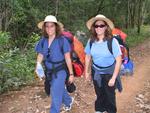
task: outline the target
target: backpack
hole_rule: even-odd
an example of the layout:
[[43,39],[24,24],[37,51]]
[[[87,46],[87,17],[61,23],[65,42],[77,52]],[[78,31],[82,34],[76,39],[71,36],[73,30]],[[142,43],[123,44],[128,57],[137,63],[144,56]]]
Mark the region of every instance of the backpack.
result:
[[112,34],[115,35],[119,35],[120,37],[123,41],[124,43],[126,41],[127,35],[126,33],[125,33],[121,30],[117,28],[113,28],[115,29],[112,29]]
[[84,47],[82,43],[82,42],[79,41],[77,37],[74,36],[73,41],[73,48],[74,46],[73,50],[75,51],[83,65],[85,64],[85,56]]
[[68,31],[64,31],[63,30],[62,35],[68,38],[65,38],[68,40],[71,45],[72,52],[73,51],[76,53],[80,60],[83,65],[85,64],[85,56],[84,47],[81,41],[79,41],[77,37],[72,35],[72,33]]
[[[114,38],[118,41],[122,54],[122,60],[124,63],[124,61],[127,57],[128,59],[127,63],[130,59],[129,52],[129,47],[128,46],[123,40],[120,35],[114,35],[113,38]],[[111,46],[110,44],[110,48],[111,50]],[[108,42],[111,43],[113,42]]]
[[[84,69],[85,58],[84,47],[82,43],[83,42],[81,42],[76,38],[78,37],[73,36],[71,32],[67,31],[64,31],[62,34],[64,37],[65,38],[67,39],[71,46],[71,56],[73,68],[74,73],[75,77],[81,77],[83,75]],[[62,42],[64,41],[59,41],[61,42],[60,45],[63,46]],[[63,51],[62,52],[63,54]]]

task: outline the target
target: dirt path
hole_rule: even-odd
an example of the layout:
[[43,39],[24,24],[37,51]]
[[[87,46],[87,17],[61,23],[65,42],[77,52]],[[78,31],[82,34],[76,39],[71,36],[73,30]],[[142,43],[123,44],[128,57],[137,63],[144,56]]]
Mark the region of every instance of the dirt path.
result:
[[[135,63],[135,72],[133,76],[126,76],[122,77],[123,85],[124,88],[122,93],[117,93],[117,99],[118,113],[150,113],[150,109],[147,107],[150,107],[150,79],[149,75],[150,71],[150,40],[146,41],[142,44],[131,50],[131,56]],[[33,86],[28,86],[24,88],[20,91],[16,91],[10,92],[6,94],[0,95],[0,113],[48,113],[49,111],[49,107],[50,99],[44,94],[43,87],[42,83],[38,83],[37,85]],[[81,79],[76,79],[77,88],[78,88],[74,94],[71,95],[75,97],[75,101],[73,107],[73,109],[68,113],[94,113],[94,106],[95,94],[93,89],[93,85],[90,83],[85,82],[84,78],[79,78]],[[142,99],[143,97],[142,103],[146,102],[147,108],[144,112],[138,106],[136,98],[139,94]],[[144,95],[144,97],[142,96],[140,95]],[[64,111],[60,112],[64,113]]]
[[121,94],[117,93],[118,106],[119,110],[118,108],[119,113],[135,113],[132,111],[135,111],[135,104],[136,106],[135,100],[135,96],[136,98],[137,94],[139,94],[142,90],[144,86],[145,83],[146,85],[146,82],[150,80],[149,73],[150,75],[150,57],[144,57],[144,59],[140,64],[140,61],[136,67],[135,72],[133,77],[130,76],[130,77],[123,78],[123,87],[124,89],[122,93]]

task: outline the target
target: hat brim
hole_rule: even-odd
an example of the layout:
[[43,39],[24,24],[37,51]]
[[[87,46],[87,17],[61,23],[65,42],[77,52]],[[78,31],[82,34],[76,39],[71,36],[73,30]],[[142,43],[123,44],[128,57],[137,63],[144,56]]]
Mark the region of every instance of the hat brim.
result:
[[[37,24],[37,25],[39,29],[43,29],[42,28],[44,24],[44,21],[42,21]],[[53,22],[57,24],[58,24],[60,28],[62,27],[62,23],[60,22]]]
[[114,24],[113,23],[110,19],[101,17],[94,17],[90,19],[89,19],[86,24],[87,28],[90,30],[92,26],[95,21],[100,20],[105,21],[112,30],[114,28]]

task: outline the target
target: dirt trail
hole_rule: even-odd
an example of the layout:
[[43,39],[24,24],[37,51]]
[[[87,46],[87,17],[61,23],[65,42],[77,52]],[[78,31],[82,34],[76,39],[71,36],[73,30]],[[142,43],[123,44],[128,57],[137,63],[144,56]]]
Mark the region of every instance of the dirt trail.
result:
[[123,88],[124,88],[122,93],[121,94],[117,93],[118,106],[119,110],[118,108],[118,113],[133,113],[133,111],[129,111],[129,109],[131,110],[133,109],[134,111],[136,103],[135,102],[135,98],[138,93],[143,89],[144,85],[147,81],[148,80],[150,80],[149,73],[150,75],[150,60],[148,60],[150,57],[145,57],[143,63],[136,65],[136,67],[135,72],[133,77],[129,77],[123,78]]
[[[135,72],[133,76],[126,76],[122,77],[123,84],[123,88],[124,88],[122,93],[117,93],[117,99],[118,113],[150,113],[150,109],[144,112],[137,112],[137,104],[135,100],[135,97],[139,94],[145,89],[145,85],[146,83],[150,83],[150,79],[149,75],[150,71],[150,40],[146,41],[142,44],[132,49],[131,50],[131,56],[135,63]],[[37,85],[33,86],[28,86],[24,88],[20,91],[14,91],[1,95],[0,96],[0,113],[49,113],[49,107],[50,99],[44,94],[43,87],[42,83],[38,83]],[[84,78],[79,78],[81,79],[76,79],[75,83],[77,84],[77,88],[78,88],[75,93],[70,95],[75,96],[75,103],[74,101],[73,109],[68,113],[94,113],[94,105],[95,95],[93,87],[94,86],[90,83],[85,82]],[[150,100],[150,93],[148,93],[147,97],[149,97],[148,100]],[[150,90],[146,90],[146,92],[150,92]],[[148,104],[150,107],[150,101]],[[64,111],[60,112],[64,113]]]
[[[118,109],[118,113],[136,113],[136,104],[135,97],[139,94],[140,94],[143,89],[145,88],[145,84],[150,81],[150,76],[149,78],[150,70],[150,41],[144,42],[144,43],[131,50],[132,52],[132,57],[135,63],[135,71],[134,76],[130,77],[125,77],[122,79],[123,83],[123,87],[124,89],[122,93],[121,94],[117,93]],[[146,112],[144,113],[148,113],[150,112]],[[149,90],[148,92],[150,92]],[[141,113],[143,113],[142,111]],[[149,104],[150,106],[150,103]]]

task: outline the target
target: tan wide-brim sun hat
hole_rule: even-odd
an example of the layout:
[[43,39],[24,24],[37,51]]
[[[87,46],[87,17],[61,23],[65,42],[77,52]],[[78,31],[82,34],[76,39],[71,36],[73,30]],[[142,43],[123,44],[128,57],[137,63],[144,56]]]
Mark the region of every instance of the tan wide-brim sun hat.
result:
[[95,21],[100,20],[105,21],[112,30],[114,27],[114,25],[112,21],[103,15],[102,14],[98,14],[98,15],[88,20],[86,24],[87,28],[90,30],[92,26]]
[[61,27],[60,21],[59,23],[56,18],[56,17],[52,15],[49,15],[45,17],[44,21],[39,22],[37,25],[39,29],[43,29],[42,28],[45,22],[52,22],[57,24]]

